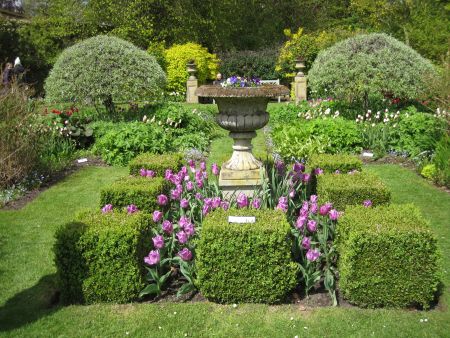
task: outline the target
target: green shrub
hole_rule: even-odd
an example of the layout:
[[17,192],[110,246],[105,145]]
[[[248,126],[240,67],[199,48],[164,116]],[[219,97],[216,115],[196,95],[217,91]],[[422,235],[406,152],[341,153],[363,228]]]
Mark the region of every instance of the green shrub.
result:
[[168,190],[168,184],[163,178],[131,177],[125,177],[116,181],[112,184],[102,189],[100,195],[100,208],[107,204],[112,204],[114,208],[124,208],[132,204],[136,205],[139,210],[143,210],[147,212],[152,212],[160,207],[157,203],[157,196],[161,194],[166,194]]
[[248,50],[228,52],[220,55],[220,63],[219,70],[222,74],[224,79],[235,75],[247,77],[255,77],[266,80],[273,79],[278,79],[281,75],[275,71],[275,65],[277,57],[277,49],[263,49],[265,50],[253,51]]
[[344,40],[325,50],[320,52],[308,74],[308,83],[314,95],[320,97],[332,97],[349,101],[363,102],[366,110],[370,101],[377,101],[382,99],[386,96],[407,99],[417,99],[425,89],[425,77],[434,72],[432,64],[412,49],[396,39],[385,34],[366,34]]
[[[284,214],[280,211],[266,210],[232,210],[227,211],[217,210],[206,217],[202,226],[201,236],[196,250],[197,258],[197,282],[202,295],[212,300],[225,303],[236,302],[256,302],[273,303],[283,300],[289,292],[295,287],[299,268],[291,259],[291,250],[290,227]],[[228,216],[256,216],[256,224],[246,224],[228,223]]]
[[208,53],[207,49],[196,43],[188,43],[181,45],[176,44],[166,50],[165,57],[167,68],[168,82],[166,90],[181,93],[186,93],[186,82],[189,76],[186,69],[186,65],[189,61],[194,60],[197,67],[197,73],[195,74],[200,84],[204,84],[207,79],[214,79],[218,70],[218,60],[215,54]]
[[436,183],[440,185],[444,185],[450,188],[450,137],[446,134],[437,144],[435,153],[432,161],[436,168],[436,172],[433,178]]
[[123,303],[132,301],[138,298],[139,293],[145,285],[145,271],[143,261],[147,249],[151,244],[151,216],[142,213],[128,214],[116,211],[104,214],[98,210],[83,212],[73,221],[58,229],[54,249],[59,287],[62,301],[66,303],[85,303],[112,302]]
[[414,114],[402,118],[398,124],[398,128],[397,133],[398,141],[395,147],[397,150],[406,151],[412,156],[417,155],[425,151],[432,153],[436,149],[436,144],[445,134],[446,126],[444,121],[430,114],[417,112],[412,113]]
[[94,151],[100,155],[107,164],[114,165],[126,165],[131,159],[143,152],[162,153],[170,149],[170,142],[163,128],[154,124],[147,124],[140,122],[134,122],[130,123],[123,123],[111,124],[112,129],[108,131],[102,136],[95,141],[94,147]]
[[103,103],[110,113],[115,112],[113,101],[133,101],[154,98],[159,94],[166,81],[166,76],[154,57],[130,43],[115,37],[99,35],[80,42],[64,50],[58,58],[45,83],[46,100],[50,102],[78,102]]
[[338,170],[343,173],[347,173],[353,170],[362,171],[362,161],[357,156],[344,154],[337,154],[333,155],[329,154],[317,154],[312,156],[308,164],[312,170],[318,168],[322,169],[324,173],[334,173]]
[[292,122],[287,126],[281,124],[275,127],[272,135],[276,149],[285,159],[293,157],[298,159],[307,158],[315,153],[329,153],[333,154],[341,152],[348,152],[350,153],[359,152],[361,148],[361,137],[359,131],[355,122],[342,119],[342,118],[317,119],[306,121],[301,120]]
[[420,173],[422,176],[430,180],[434,178],[437,172],[436,167],[434,164],[426,164],[422,169]]
[[362,206],[349,207],[339,222],[337,229],[338,250],[340,258],[338,264],[340,276],[340,288],[344,297],[356,305],[366,307],[404,307],[420,305],[425,308],[429,307],[434,298],[439,282],[438,252],[436,239],[417,209],[412,205],[392,205],[373,208],[366,208]]
[[129,163],[129,169],[130,175],[139,175],[140,168],[144,168],[149,170],[153,170],[157,176],[164,176],[166,169],[170,169],[174,172],[178,172],[183,165],[183,155],[179,153],[155,154],[149,153],[145,153],[139,155],[135,158]]
[[390,203],[391,195],[390,191],[376,175],[364,172],[351,174],[323,174],[317,176],[317,194],[321,203],[331,202],[336,210],[344,210],[347,205],[362,205],[365,200],[371,200],[374,206],[384,204]]

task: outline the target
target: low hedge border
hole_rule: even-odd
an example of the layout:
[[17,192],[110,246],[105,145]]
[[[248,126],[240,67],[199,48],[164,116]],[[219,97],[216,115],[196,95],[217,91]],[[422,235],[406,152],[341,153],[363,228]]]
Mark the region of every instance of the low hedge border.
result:
[[344,215],[339,221],[337,229],[337,245],[339,256],[340,289],[344,297],[354,304],[364,307],[398,307],[421,306],[428,309],[434,299],[439,284],[440,270],[439,265],[440,255],[437,248],[437,241],[427,224],[416,207],[412,205],[391,205],[372,208],[366,208],[362,206],[356,206],[348,207]]
[[144,177],[127,176],[115,181],[113,184],[102,189],[100,193],[100,208],[107,204],[112,204],[115,209],[124,208],[132,204],[136,205],[139,210],[151,212],[162,207],[157,204],[157,196],[161,194],[167,194],[170,184],[161,177],[148,178]]
[[342,173],[347,173],[353,170],[362,171],[362,163],[361,159],[354,155],[342,154],[317,154],[312,156],[308,164],[314,173],[314,169],[318,168],[322,169],[324,173],[334,173],[338,170]]
[[140,169],[145,168],[143,169],[151,170],[155,172],[156,176],[164,176],[166,169],[170,169],[174,172],[178,172],[183,165],[183,155],[179,153],[156,154],[148,153],[144,153],[139,155],[135,158],[129,163],[129,171],[130,175],[140,175]]
[[89,304],[103,302],[123,303],[132,301],[137,299],[140,291],[146,286],[143,259],[151,245],[151,236],[152,218],[150,214],[139,213],[129,214],[122,212],[111,212],[103,214],[98,210],[93,211],[85,211],[79,214],[74,221],[68,223],[58,229],[54,247],[57,276],[61,298],[64,303],[85,303]]
[[381,180],[378,176],[365,172],[351,174],[322,174],[317,176],[317,193],[320,203],[331,202],[336,210],[344,210],[347,205],[361,205],[366,200],[370,200],[373,206],[385,204],[389,204],[391,199],[391,192]]
[[[241,302],[275,303],[283,300],[286,296],[297,285],[298,264],[293,261],[291,255],[292,241],[290,237],[290,227],[285,216],[281,211],[269,210],[241,210],[231,209],[227,211],[218,209],[206,217],[202,226],[201,236],[196,250],[197,258],[197,284],[203,296],[211,300],[222,303]],[[244,224],[228,223],[228,216],[255,216],[257,222]]]

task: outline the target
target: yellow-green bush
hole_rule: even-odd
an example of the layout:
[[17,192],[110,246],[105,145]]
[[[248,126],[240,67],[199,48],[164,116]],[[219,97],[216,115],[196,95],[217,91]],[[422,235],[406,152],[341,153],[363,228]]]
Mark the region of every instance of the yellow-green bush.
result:
[[219,60],[216,55],[208,52],[207,49],[196,43],[188,43],[180,45],[176,44],[166,50],[165,57],[167,69],[168,81],[167,90],[180,93],[184,93],[186,90],[186,81],[188,78],[188,74],[186,69],[186,65],[190,60],[194,60],[197,66],[197,71],[196,76],[200,84],[205,83],[207,79],[214,79],[216,74],[218,71],[218,64]]

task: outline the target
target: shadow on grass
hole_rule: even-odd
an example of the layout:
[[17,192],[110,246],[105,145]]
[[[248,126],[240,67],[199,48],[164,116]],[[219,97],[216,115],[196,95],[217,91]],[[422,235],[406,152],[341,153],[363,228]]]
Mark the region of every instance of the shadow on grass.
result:
[[59,294],[56,288],[56,274],[51,274],[43,277],[33,286],[18,293],[11,298],[7,300],[5,304],[0,309],[0,332],[13,330],[21,327],[53,313],[60,309],[58,305],[59,301]]

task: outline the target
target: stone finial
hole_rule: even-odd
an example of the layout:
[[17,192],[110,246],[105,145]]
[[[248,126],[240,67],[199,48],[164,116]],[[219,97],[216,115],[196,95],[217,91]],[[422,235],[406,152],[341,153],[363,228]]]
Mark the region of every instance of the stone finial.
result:
[[295,67],[298,71],[296,75],[297,76],[304,76],[303,70],[305,69],[305,61],[302,57],[298,57],[295,61]]
[[196,60],[189,60],[187,64],[187,71],[189,75],[189,80],[194,80],[196,79],[195,74],[197,71],[197,67],[195,61]]

